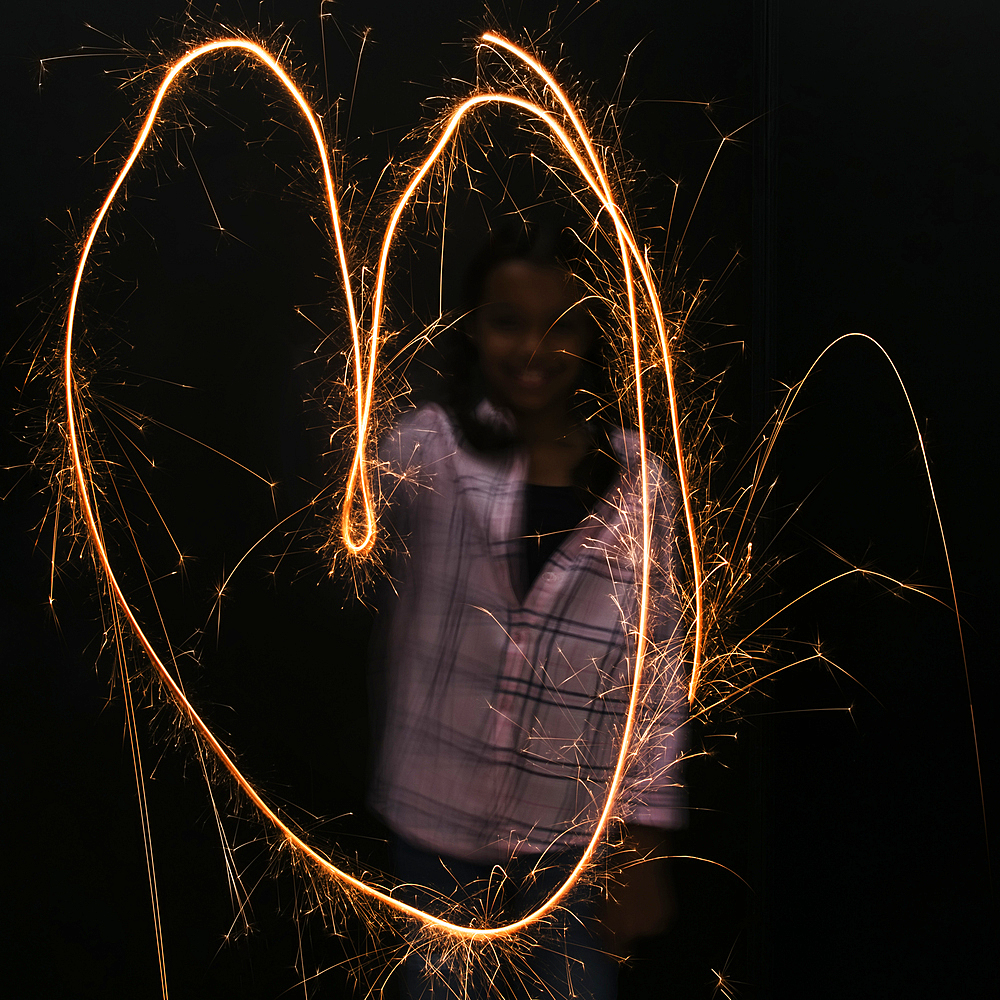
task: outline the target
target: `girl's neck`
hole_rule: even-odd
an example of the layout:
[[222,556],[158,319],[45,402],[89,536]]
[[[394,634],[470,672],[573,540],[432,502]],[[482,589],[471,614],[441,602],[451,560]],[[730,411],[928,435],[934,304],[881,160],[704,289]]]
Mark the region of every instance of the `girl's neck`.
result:
[[569,486],[574,484],[574,471],[590,449],[590,438],[585,426],[570,419],[568,412],[540,419],[541,415],[533,414],[531,420],[525,421],[517,420],[519,436],[528,454],[528,482],[539,485],[552,486]]
[[519,438],[529,450],[539,446],[557,445],[571,438],[581,430],[581,425],[564,408],[557,411],[543,412],[515,413],[514,416]]
[[561,395],[549,401],[547,405],[529,408],[519,408],[502,396],[498,396],[492,396],[494,404],[508,412],[513,418],[518,440],[525,446],[529,448],[539,445],[553,444],[571,436],[580,427],[582,422],[579,418],[579,412],[573,405],[572,396]]

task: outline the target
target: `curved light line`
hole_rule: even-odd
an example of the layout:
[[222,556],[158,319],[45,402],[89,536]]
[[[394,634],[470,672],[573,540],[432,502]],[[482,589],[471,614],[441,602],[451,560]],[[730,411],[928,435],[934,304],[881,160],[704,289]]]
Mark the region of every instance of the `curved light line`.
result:
[[[505,38],[493,32],[482,35],[482,41],[503,48],[523,62],[545,82],[572,123],[602,189],[617,230],[620,243],[626,244],[636,257],[646,290],[646,298],[652,310],[660,343],[667,386],[678,481],[691,553],[695,615],[695,635],[692,652],[692,666],[688,689],[689,704],[694,704],[701,676],[704,643],[703,626],[703,568],[687,473],[686,454],[683,445],[678,401],[673,372],[672,355],[666,335],[666,326],[651,272],[631,237],[631,233],[616,204],[607,175],[587,130],[576,109],[555,79],[542,64]],[[623,246],[622,252],[631,311],[634,307],[631,273]],[[643,447],[643,471],[645,475],[645,447]],[[633,313],[632,322],[635,330],[637,320]]]
[[[631,260],[638,269],[657,326],[667,376],[678,469],[694,557],[698,606],[695,649],[696,666],[701,648],[700,570],[680,439],[680,427],[665,326],[651,272],[611,192],[610,184],[583,123],[551,76],[526,53],[490,32],[482,40],[505,47],[546,80],[572,123],[583,153],[550,111],[512,94],[482,94],[469,98],[454,111],[437,143],[413,176],[392,214],[382,242],[366,359],[363,352],[332,174],[321,128],[305,97],[275,59],[258,44],[240,39],[222,39],[199,46],[173,64],[157,91],[133,148],[95,216],[82,248],[67,309],[64,369],[68,442],[84,520],[111,592],[173,700],[256,807],[294,847],[334,878],[403,915],[465,939],[482,941],[510,937],[554,911],[593,858],[608,825],[621,787],[634,729],[647,646],[650,562],[649,468],[645,435],[638,315]],[[100,518],[92,499],[87,470],[90,466],[84,433],[78,429],[76,383],[72,364],[74,325],[80,289],[93,243],[117,194],[151,134],[162,102],[181,73],[196,60],[223,50],[244,51],[276,74],[305,117],[319,152],[351,330],[356,385],[357,425],[356,450],[343,502],[342,538],[349,551],[363,556],[375,542],[376,526],[365,455],[376,373],[384,288],[392,239],[406,206],[470,110],[489,103],[507,103],[543,120],[613,220],[618,237],[629,300],[640,446],[643,512],[643,565],[633,682],[619,756],[600,817],[583,856],[564,881],[543,904],[519,920],[496,928],[469,927],[438,918],[346,873],[305,842],[260,796],[185,696],[143,630],[118,583],[105,546]],[[354,535],[353,506],[359,487],[364,508],[363,532]],[[689,695],[692,699],[697,680],[693,673]]]

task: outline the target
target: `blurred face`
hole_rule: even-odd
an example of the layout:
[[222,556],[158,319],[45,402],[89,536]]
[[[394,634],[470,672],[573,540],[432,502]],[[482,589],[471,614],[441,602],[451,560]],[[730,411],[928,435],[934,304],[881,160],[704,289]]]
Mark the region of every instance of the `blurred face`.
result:
[[568,414],[571,397],[579,382],[581,371],[594,340],[593,320],[579,302],[584,294],[581,287],[569,273],[557,268],[516,260],[504,262],[491,271],[486,282],[483,302],[476,316],[475,338],[482,370],[491,399],[520,417]]

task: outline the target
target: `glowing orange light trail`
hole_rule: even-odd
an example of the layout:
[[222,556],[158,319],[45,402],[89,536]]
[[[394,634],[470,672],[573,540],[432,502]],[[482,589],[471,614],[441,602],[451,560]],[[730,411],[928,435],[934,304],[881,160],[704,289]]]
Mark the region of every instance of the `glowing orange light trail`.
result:
[[[689,698],[693,701],[697,687],[702,645],[701,570],[681,440],[680,423],[665,323],[650,268],[629,227],[584,124],[563,91],[537,61],[505,39],[488,32],[482,42],[505,48],[543,79],[571,123],[575,141],[552,112],[527,99],[507,93],[478,94],[461,103],[451,115],[437,143],[414,174],[395,206],[382,241],[365,356],[354,302],[350,271],[342,235],[336,193],[321,127],[306,98],[277,60],[258,44],[242,39],[223,39],[207,43],[188,52],[171,66],[155,95],[135,143],[91,225],[81,251],[67,310],[64,365],[67,435],[77,491],[90,538],[116,604],[131,627],[172,699],[251,801],[293,847],[342,884],[424,924],[476,942],[511,937],[556,909],[594,857],[612,816],[625,773],[635,726],[647,651],[650,575],[649,465],[646,442],[638,306],[632,267],[636,268],[657,329],[667,379],[677,469],[691,546],[695,578],[695,640]],[[376,537],[375,510],[370,490],[366,451],[377,371],[379,341],[390,247],[403,211],[470,111],[488,104],[509,104],[544,122],[614,222],[629,303],[641,465],[643,513],[643,550],[640,592],[640,610],[632,687],[617,763],[598,822],[583,856],[558,889],[538,908],[517,921],[497,927],[468,927],[433,916],[342,870],[300,838],[262,798],[193,707],[145,633],[119,585],[105,545],[100,517],[92,498],[86,440],[79,427],[77,391],[73,367],[73,339],[77,304],[91,249],[111,205],[153,131],[161,105],[182,72],[199,59],[226,50],[247,54],[272,71],[295,101],[309,125],[320,159],[351,332],[355,380],[356,430],[355,452],[343,501],[341,531],[344,547],[355,556],[370,552]],[[363,509],[360,525],[355,521],[354,510],[359,490]]]
[[[375,290],[369,357],[368,383],[363,404],[363,420],[367,423],[374,383],[383,294],[392,236],[406,206],[458,128],[463,117],[477,106],[493,103],[507,104],[519,108],[544,121],[614,221],[622,249],[622,263],[627,278],[640,449],[643,520],[643,560],[640,590],[640,613],[632,688],[619,755],[598,822],[583,855],[566,880],[540,908],[508,928],[516,930],[551,912],[567,894],[594,857],[610,820],[624,776],[635,725],[643,672],[646,658],[650,563],[649,475],[642,390],[642,370],[637,305],[628,257],[633,256],[643,278],[660,333],[661,345],[666,349],[665,326],[649,268],[612,196],[606,175],[591,170],[568,135],[551,113],[531,101],[506,94],[483,94],[467,99],[453,112],[443,133],[434,148],[414,175],[394,209],[383,241]],[[342,516],[342,532],[345,545],[350,545],[350,513],[356,481],[365,474],[361,442],[364,436],[359,429],[359,451],[355,456]],[[679,422],[672,380],[670,384],[676,446],[680,447]],[[668,372],[671,366],[668,354],[663,361]],[[683,468],[683,454],[678,451],[678,464]],[[597,159],[591,144],[588,156]],[[689,501],[686,506],[693,523]]]
[[[704,641],[703,630],[703,569],[688,481],[686,455],[683,445],[677,395],[670,350],[666,336],[666,326],[650,268],[644,256],[640,254],[630,230],[615,201],[607,175],[587,130],[576,109],[551,74],[534,58],[498,34],[487,31],[482,40],[506,50],[521,60],[543,79],[572,123],[600,185],[604,201],[614,221],[620,244],[628,294],[633,332],[638,328],[631,271],[625,247],[635,256],[646,291],[646,297],[652,311],[660,343],[667,386],[679,490],[683,506],[691,556],[695,635],[692,647],[692,665],[688,688],[689,705],[694,703],[701,674]],[[648,549],[648,524],[644,524],[644,544]],[[643,438],[642,459],[645,464],[646,450]],[[643,413],[640,401],[639,416],[641,422]]]

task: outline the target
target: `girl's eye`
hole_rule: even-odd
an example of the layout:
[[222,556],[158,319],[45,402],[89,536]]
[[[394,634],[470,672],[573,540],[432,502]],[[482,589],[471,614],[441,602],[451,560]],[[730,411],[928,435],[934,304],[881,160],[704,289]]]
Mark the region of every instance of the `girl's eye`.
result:
[[487,322],[496,329],[506,331],[512,331],[518,329],[521,325],[519,317],[515,313],[509,312],[496,312],[487,317]]

